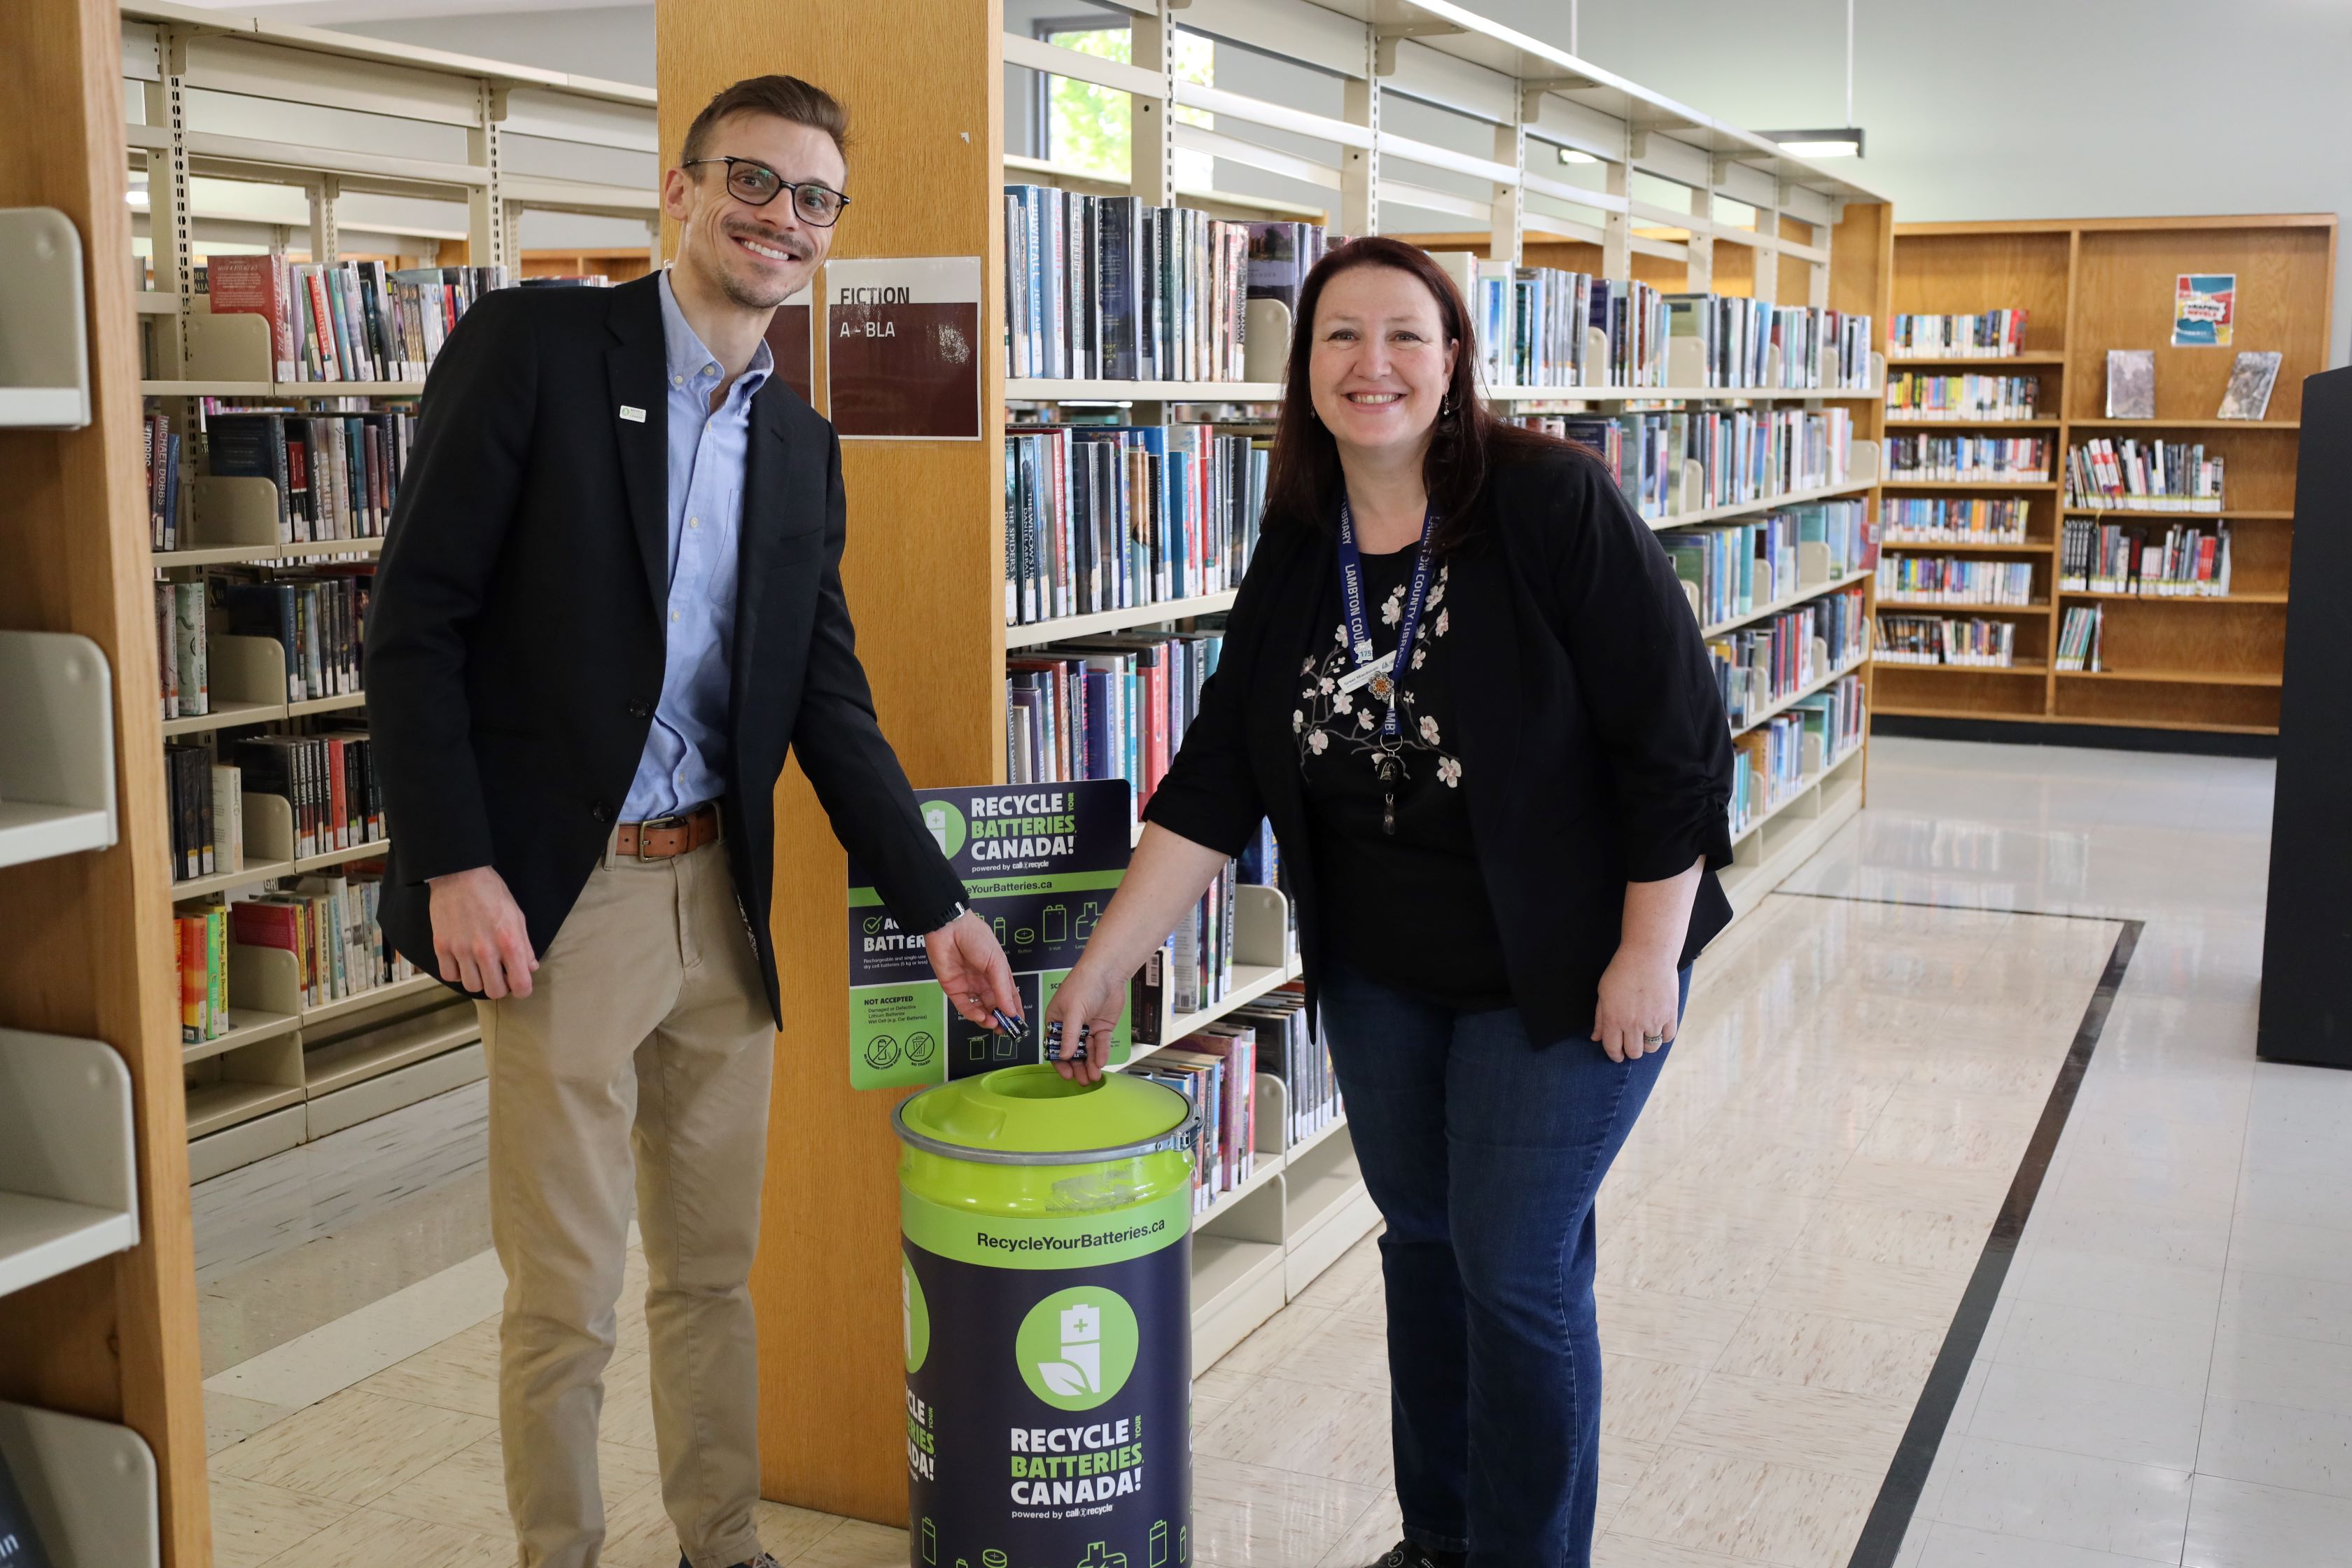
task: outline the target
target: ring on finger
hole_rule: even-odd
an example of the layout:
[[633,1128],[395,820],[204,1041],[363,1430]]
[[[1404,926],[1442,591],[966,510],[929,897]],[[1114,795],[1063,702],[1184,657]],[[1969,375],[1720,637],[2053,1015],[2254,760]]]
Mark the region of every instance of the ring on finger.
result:
[[1642,1037],[1643,1042],[1646,1048],[1654,1049],[1663,1046],[1664,1039],[1663,1033],[1654,1033],[1644,1032]]

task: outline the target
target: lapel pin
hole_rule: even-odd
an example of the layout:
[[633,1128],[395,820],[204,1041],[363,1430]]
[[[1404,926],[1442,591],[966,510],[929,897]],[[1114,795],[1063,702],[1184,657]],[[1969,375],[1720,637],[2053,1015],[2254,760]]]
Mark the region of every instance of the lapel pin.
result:
[[619,407],[619,417],[625,421],[641,424],[646,422],[646,411],[642,408],[631,405],[624,405]]

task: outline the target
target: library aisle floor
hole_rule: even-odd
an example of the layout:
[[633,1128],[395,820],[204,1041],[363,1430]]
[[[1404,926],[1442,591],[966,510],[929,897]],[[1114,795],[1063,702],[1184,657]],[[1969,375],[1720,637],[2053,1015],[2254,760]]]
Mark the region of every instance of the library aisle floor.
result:
[[[2257,1064],[2251,1058],[2272,768],[2261,762],[1886,740],[1873,747],[1872,806],[1703,963],[1685,1034],[1603,1198],[1602,1314],[1609,1362],[1601,1563],[1610,1568],[1899,1564],[1901,1568],[2321,1567],[2352,1558],[2352,1076]],[[478,1085],[205,1184],[196,1201],[219,1563],[490,1568],[509,1563],[493,1411],[497,1267],[486,1256]],[[1358,1568],[1393,1541],[1377,1254],[1366,1241],[1196,1384],[1197,1560],[1210,1568]],[[614,1568],[669,1568],[677,1556],[655,1485],[641,1310],[625,1299],[604,1450]],[[904,1563],[904,1533],[771,1507],[761,1521],[772,1551],[796,1568]],[[1984,1247],[2013,1185],[2035,1198],[2004,1278]],[[2079,1093],[2052,1095],[2063,1064],[2089,1051]],[[1948,1423],[1907,1436],[1916,1411],[1950,1405]]]

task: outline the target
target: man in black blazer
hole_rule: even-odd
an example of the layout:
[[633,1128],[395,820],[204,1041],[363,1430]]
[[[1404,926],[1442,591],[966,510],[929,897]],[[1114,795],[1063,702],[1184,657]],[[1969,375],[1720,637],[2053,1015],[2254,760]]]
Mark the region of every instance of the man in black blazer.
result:
[[821,266],[845,205],[845,118],[835,100],[795,78],[764,76],[724,90],[695,120],[662,197],[681,235],[671,270],[614,289],[508,289],[474,303],[433,366],[366,627],[369,710],[393,839],[381,921],[400,952],[478,998],[489,1066],[492,1234],[509,1279],[501,1335],[500,1415],[508,1493],[526,1568],[593,1568],[604,1535],[594,1445],[632,1212],[644,1232],[649,1371],[666,1504],[692,1568],[764,1563],[756,1531],[756,1369],[747,1276],[756,1244],[774,1033],[784,1025],[771,927],[774,788],[789,747],[838,834],[873,877],[900,930],[923,933],[933,970],[973,1023],[1020,1006],[1003,956],[926,828],[874,712],[839,575],[846,511],[837,438],[777,377],[762,337],[774,310]]

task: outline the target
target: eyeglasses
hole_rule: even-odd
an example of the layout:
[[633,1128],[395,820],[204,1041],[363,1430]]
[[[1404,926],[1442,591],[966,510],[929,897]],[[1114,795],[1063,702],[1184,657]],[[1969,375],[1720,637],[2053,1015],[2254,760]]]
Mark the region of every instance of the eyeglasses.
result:
[[835,224],[851,198],[817,182],[789,184],[775,171],[756,161],[732,157],[689,159],[681,166],[713,163],[727,165],[726,183],[730,194],[751,206],[765,206],[787,188],[793,192],[794,211],[801,219],[815,226],[828,227]]

